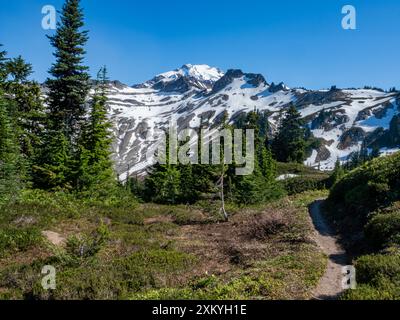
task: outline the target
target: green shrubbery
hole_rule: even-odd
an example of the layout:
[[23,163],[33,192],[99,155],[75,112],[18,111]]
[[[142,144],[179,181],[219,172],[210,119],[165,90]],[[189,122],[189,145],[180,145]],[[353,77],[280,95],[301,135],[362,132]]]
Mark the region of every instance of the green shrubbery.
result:
[[400,198],[400,153],[383,158],[378,158],[373,160],[354,170],[347,174],[333,186],[329,198],[332,203],[340,204],[351,211],[355,214],[365,214],[374,210],[381,206],[387,205]]
[[[34,264],[10,268],[4,271],[0,277],[0,285],[13,290],[13,298],[48,299],[77,299],[81,300],[92,299],[121,299],[130,294],[141,291],[147,288],[161,288],[176,280],[177,275],[197,261],[193,256],[172,250],[151,249],[149,250],[136,252],[126,257],[118,258],[106,263],[94,256],[83,258],[86,260],[71,260],[64,256],[55,256],[45,260],[37,260]],[[49,264],[55,266],[57,271],[57,289],[52,291],[45,291],[40,284],[42,266]]]
[[349,249],[354,250],[359,253],[377,252],[375,254],[361,255],[355,262],[358,286],[356,290],[350,290],[344,294],[344,299],[400,299],[400,254],[396,248],[389,248],[400,244],[400,213],[397,201],[400,199],[400,153],[383,158],[378,158],[366,163],[347,174],[333,186],[327,203],[331,216],[345,236],[346,243]]
[[400,254],[393,253],[395,254],[381,254],[369,255],[363,256],[357,259],[355,263],[355,267],[357,272],[357,280],[359,283],[370,284],[376,284],[380,282],[382,278],[386,278],[392,281],[400,280]]
[[16,251],[24,251],[33,246],[41,243],[42,239],[41,233],[38,229],[34,228],[23,228],[25,229],[17,228],[5,228],[0,230],[0,258],[4,257],[7,253],[8,254],[12,253]]
[[281,182],[285,191],[288,195],[292,195],[302,193],[306,191],[322,190],[328,188],[330,183],[329,175],[310,167],[304,165],[299,163],[287,163],[277,162],[277,172],[278,176],[281,176],[290,174],[295,175],[295,177],[286,179]]
[[395,211],[395,212],[383,214],[378,214],[373,217],[368,223],[365,228],[366,237],[369,241],[371,245],[379,249],[385,246],[393,244],[400,244],[400,211]]
[[283,181],[283,186],[286,191],[288,195],[292,195],[301,193],[307,191],[322,190],[327,188],[328,179],[326,175],[310,175],[306,176],[301,176],[287,179]]
[[363,256],[357,259],[355,263],[357,283],[357,288],[346,292],[343,297],[344,299],[365,300],[387,300],[400,299],[400,254],[398,253],[386,254],[380,254]]

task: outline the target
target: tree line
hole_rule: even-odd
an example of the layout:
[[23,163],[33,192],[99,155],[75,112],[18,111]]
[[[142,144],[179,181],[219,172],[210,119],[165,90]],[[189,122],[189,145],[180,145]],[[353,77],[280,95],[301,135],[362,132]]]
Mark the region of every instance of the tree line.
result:
[[[68,191],[91,197],[109,194],[119,188],[111,159],[111,124],[107,117],[107,93],[108,81],[106,67],[102,67],[95,81],[91,81],[88,68],[84,63],[85,47],[90,35],[84,28],[84,15],[79,0],[65,0],[55,34],[47,37],[53,49],[55,61],[49,71],[49,76],[43,87],[35,81],[29,80],[33,70],[32,66],[21,57],[9,58],[6,51],[0,48],[0,202],[14,200],[22,188],[33,188]],[[238,176],[234,174],[235,164],[208,165],[158,164],[150,168],[144,180],[130,178],[126,187],[143,200],[170,204],[195,202],[201,199],[215,195],[243,204],[265,201],[280,196],[283,192],[276,180],[276,161],[291,162],[301,162],[305,159],[306,131],[300,115],[292,104],[287,110],[275,137],[271,137],[267,114],[256,110],[245,115],[233,124],[228,124],[227,115],[220,125],[227,129],[255,129],[255,170],[250,176]]]
[[115,180],[112,163],[110,159],[110,124],[107,118],[107,71],[105,66],[101,68],[93,91],[87,66],[83,63],[85,55],[84,47],[88,39],[88,32],[84,30],[83,14],[79,0],[66,0],[61,12],[61,20],[58,24],[56,34],[48,37],[54,49],[55,62],[50,69],[50,76],[45,83],[46,98],[43,98],[42,89],[38,83],[28,80],[32,72],[32,65],[24,61],[22,57],[8,58],[5,50],[0,51],[0,162],[1,166],[0,193],[3,200],[14,198],[22,187],[39,188],[49,190],[72,190],[80,192],[88,192],[115,184]]

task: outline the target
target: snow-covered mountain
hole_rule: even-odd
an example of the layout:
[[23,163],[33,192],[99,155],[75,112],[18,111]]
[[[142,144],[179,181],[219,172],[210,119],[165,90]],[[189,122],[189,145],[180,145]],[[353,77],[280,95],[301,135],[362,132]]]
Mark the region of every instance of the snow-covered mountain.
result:
[[146,159],[146,151],[157,143],[161,132],[168,124],[173,116],[177,121],[179,129],[194,128],[206,125],[210,127],[219,123],[226,111],[233,122],[243,114],[255,109],[268,112],[272,131],[277,127],[284,114],[285,109],[293,102],[306,121],[313,135],[321,141],[320,146],[312,151],[305,163],[311,166],[317,166],[323,170],[331,170],[338,158],[344,162],[351,153],[358,150],[363,142],[372,148],[377,146],[386,152],[392,152],[400,148],[400,93],[396,91],[392,92],[385,92],[378,89],[335,89],[314,91],[303,89],[290,89],[282,83],[278,84],[270,83],[260,74],[244,73],[240,70],[229,70],[225,73],[218,69],[203,65],[192,65],[188,64],[176,70],[161,74],[144,83],[130,87],[115,81],[110,83],[109,100],[110,116],[115,125],[114,159],[118,173],[122,175],[139,173],[152,164],[152,159]]

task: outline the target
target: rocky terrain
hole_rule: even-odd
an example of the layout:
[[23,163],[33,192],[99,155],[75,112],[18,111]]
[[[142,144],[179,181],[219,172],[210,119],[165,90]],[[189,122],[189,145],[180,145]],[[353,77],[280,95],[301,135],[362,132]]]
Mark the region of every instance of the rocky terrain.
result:
[[383,154],[392,153],[400,148],[400,92],[393,90],[389,93],[379,89],[366,88],[362,89],[338,89],[334,86],[329,90],[312,91],[301,88],[289,88],[282,83],[278,84],[270,83],[260,74],[245,73],[240,70],[229,70],[225,73],[218,69],[204,65],[185,65],[179,69],[161,74],[142,84],[129,86],[116,81],[110,83],[109,100],[110,116],[115,126],[114,158],[121,180],[128,174],[141,174],[154,160],[150,157],[146,157],[146,152],[157,145],[162,131],[172,118],[176,120],[179,129],[216,126],[222,120],[225,110],[232,123],[243,114],[256,109],[268,112],[272,135],[287,107],[292,103],[299,109],[313,136],[320,141],[320,146],[310,152],[305,164],[325,170],[331,170],[338,158],[344,162],[352,152],[359,150],[363,143],[370,149],[379,148]]

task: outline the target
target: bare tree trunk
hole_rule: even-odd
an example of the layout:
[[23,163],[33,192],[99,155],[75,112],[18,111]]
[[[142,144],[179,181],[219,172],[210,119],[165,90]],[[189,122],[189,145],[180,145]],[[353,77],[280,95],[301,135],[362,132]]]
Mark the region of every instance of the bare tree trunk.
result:
[[220,180],[220,191],[221,201],[222,205],[220,211],[222,211],[223,215],[224,215],[225,221],[227,221],[229,220],[228,215],[225,209],[224,192],[224,167],[222,167],[222,174]]

